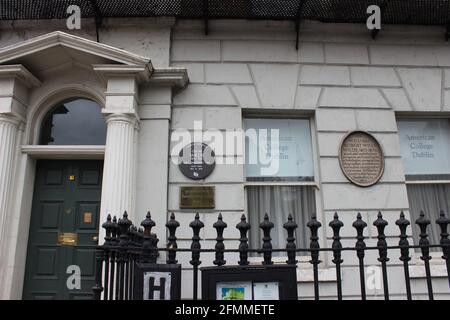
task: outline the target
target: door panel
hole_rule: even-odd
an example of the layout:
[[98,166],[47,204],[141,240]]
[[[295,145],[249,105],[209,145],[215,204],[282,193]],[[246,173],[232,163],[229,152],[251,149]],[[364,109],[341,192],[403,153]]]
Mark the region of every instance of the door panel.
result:
[[36,276],[50,276],[49,278],[53,277],[56,273],[58,261],[59,259],[57,251],[55,248],[51,248],[39,247],[36,252],[37,255]]
[[[98,234],[102,173],[103,161],[38,161],[37,165],[34,195],[29,237],[23,296],[24,299],[80,299],[93,298],[91,289],[94,283],[94,271],[96,238]],[[69,265],[78,265],[81,270],[81,289],[75,289],[69,290],[66,283],[67,279],[71,274],[65,273]],[[76,234],[76,245],[61,244],[58,240],[61,233],[70,234]]]
[[60,219],[63,206],[63,201],[41,201],[40,213],[41,219],[40,229],[58,229],[59,227]]

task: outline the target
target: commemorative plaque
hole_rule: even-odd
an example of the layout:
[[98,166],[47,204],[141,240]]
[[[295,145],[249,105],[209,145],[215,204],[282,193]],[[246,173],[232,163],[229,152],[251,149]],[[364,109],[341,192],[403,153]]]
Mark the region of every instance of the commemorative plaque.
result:
[[199,143],[194,142],[189,144],[182,149],[179,154],[180,158],[180,162],[179,167],[182,173],[188,178],[194,180],[199,180],[204,179],[210,175],[213,171],[215,167],[215,156],[214,152],[207,144],[198,142]]
[[180,209],[215,209],[215,190],[214,186],[181,186],[180,189]]
[[347,134],[342,141],[339,152],[339,161],[342,170],[347,179],[356,185],[363,187],[371,186],[378,182],[382,175],[384,170],[384,156],[380,145],[376,139],[373,136],[366,132],[360,131],[354,131]]

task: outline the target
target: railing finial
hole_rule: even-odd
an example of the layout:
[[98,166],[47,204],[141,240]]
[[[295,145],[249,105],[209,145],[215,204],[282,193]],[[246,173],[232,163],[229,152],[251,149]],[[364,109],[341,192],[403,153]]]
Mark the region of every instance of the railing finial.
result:
[[213,262],[215,265],[220,266],[224,265],[226,262],[224,259],[224,250],[225,250],[223,234],[224,230],[227,226],[227,225],[223,220],[222,214],[220,213],[219,213],[217,222],[214,223],[213,226],[216,230],[217,234],[215,249],[216,253],[215,254],[215,259]]
[[430,247],[430,243],[428,239],[427,228],[430,223],[430,220],[426,218],[423,209],[420,213],[419,218],[414,222],[420,227],[420,232],[419,236],[420,238],[419,243],[422,255],[420,258],[424,261],[426,275],[428,294],[430,300],[433,300],[433,292],[431,279],[430,260],[433,258],[429,255]]
[[307,226],[310,230],[311,234],[310,239],[311,259],[310,262],[313,266],[314,284],[315,300],[319,300],[318,269],[318,265],[322,262],[319,259],[319,252],[320,246],[318,241],[319,239],[318,234],[318,230],[321,226],[321,222],[317,221],[316,215],[317,214],[313,213],[310,220],[307,224]]
[[262,243],[263,255],[264,259],[262,263],[264,265],[271,265],[273,264],[272,259],[272,247],[270,233],[271,229],[274,228],[274,224],[270,221],[269,222],[269,217],[268,213],[265,213],[263,222],[260,223],[260,227],[263,231],[263,245]]
[[180,223],[175,219],[175,215],[172,211],[169,221],[166,223],[166,227],[169,231],[169,233],[167,247],[169,249],[168,253],[168,257],[166,262],[169,264],[175,264],[179,261],[176,260],[177,247],[178,249],[177,243],[176,230],[180,225]]
[[291,214],[288,215],[288,220],[283,226],[287,231],[288,236],[287,237],[287,242],[286,247],[288,258],[289,259],[285,262],[288,264],[295,264],[299,261],[296,260],[296,246],[294,233],[296,229],[298,226],[293,220],[293,218]]
[[365,280],[364,265],[364,261],[365,251],[366,245],[364,241],[364,230],[367,226],[367,223],[362,220],[362,216],[359,211],[357,214],[357,220],[353,222],[352,226],[356,229],[357,233],[356,239],[357,239],[355,246],[357,252],[357,256],[359,261],[360,282],[361,294],[361,299],[366,300]]
[[340,221],[337,212],[335,212],[332,220],[329,224],[333,231],[333,241],[332,245],[333,253],[333,258],[332,262],[336,265],[337,287],[338,300],[342,300],[342,291],[341,270],[341,264],[343,263],[343,259],[341,257],[342,244],[341,243],[340,230],[344,225],[342,221]]
[[193,292],[193,299],[197,301],[198,294],[198,290],[197,286],[198,282],[198,267],[201,263],[200,258],[200,254],[201,246],[200,241],[201,239],[199,235],[200,229],[204,227],[204,223],[200,221],[199,213],[197,212],[194,219],[189,225],[193,229],[192,245],[191,243],[192,259],[190,260],[190,264],[193,265],[194,274],[193,277],[194,281]]
[[151,218],[150,210],[148,211],[145,219],[141,222],[141,226],[144,228],[143,251],[143,261],[145,262],[156,263],[157,257],[158,257],[157,244],[159,241],[156,235],[151,232],[151,229],[157,225]]
[[379,211],[376,220],[372,223],[377,229],[378,234],[376,239],[378,239],[377,244],[379,255],[378,261],[381,262],[382,266],[383,284],[384,294],[385,300],[389,299],[388,281],[387,276],[387,265],[386,265],[389,260],[387,256],[387,246],[386,237],[384,232],[385,228],[389,223],[383,219],[381,211]]
[[248,242],[247,233],[250,228],[251,228],[250,224],[246,221],[246,217],[244,213],[243,215],[242,213],[241,220],[236,226],[240,233],[240,238],[239,251],[240,259],[238,263],[240,265],[247,265],[249,264],[248,259],[248,247],[249,249]]

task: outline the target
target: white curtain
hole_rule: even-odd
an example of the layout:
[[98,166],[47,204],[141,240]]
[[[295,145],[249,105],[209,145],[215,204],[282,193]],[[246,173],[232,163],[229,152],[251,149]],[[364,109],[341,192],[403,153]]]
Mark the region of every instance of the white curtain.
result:
[[[431,223],[427,229],[430,243],[435,244],[439,244],[440,238],[440,229],[436,222],[436,220],[439,216],[441,209],[448,215],[450,211],[450,184],[409,184],[407,187],[410,209],[411,219],[411,223],[413,226],[413,232],[414,244],[418,245],[420,230],[418,226],[415,222],[419,217],[421,210],[423,210],[427,219],[429,219]],[[440,251],[440,248],[437,248],[432,251]]]
[[[285,248],[286,244],[287,232],[283,227],[284,223],[288,221],[288,215],[291,214],[298,227],[295,233],[297,247],[302,248],[309,247],[309,242],[310,232],[306,225],[312,215],[316,211],[314,190],[312,186],[253,186],[248,188],[248,209],[249,221],[251,228],[249,235],[251,248],[261,248],[263,232],[259,225],[263,221],[265,213],[268,213],[270,221],[274,223],[274,227],[271,231],[272,244],[273,248]],[[282,253],[274,255],[286,255],[286,253]]]

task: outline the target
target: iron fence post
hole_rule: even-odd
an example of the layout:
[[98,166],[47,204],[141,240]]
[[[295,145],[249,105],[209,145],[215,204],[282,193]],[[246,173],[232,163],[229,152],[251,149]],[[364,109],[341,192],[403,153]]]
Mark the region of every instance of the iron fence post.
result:
[[113,245],[112,236],[114,225],[110,214],[108,214],[106,222],[102,224],[102,228],[106,229],[105,230],[105,237],[104,239],[105,241],[102,247],[104,251],[104,266],[105,271],[104,278],[104,300],[108,300],[109,294],[109,278],[110,260],[111,252],[109,246]]
[[450,223],[450,218],[446,217],[444,212],[442,210],[439,217],[436,221],[436,223],[440,226],[441,232],[440,234],[441,238],[440,243],[442,246],[442,250],[443,254],[442,257],[445,261],[446,263],[448,282],[449,280],[449,288],[450,286],[450,244],[449,233],[447,232],[447,228]]
[[287,231],[287,240],[286,249],[288,257],[287,264],[297,264],[296,255],[296,247],[294,233],[296,229],[299,226],[293,221],[293,217],[289,213],[288,220],[283,226]]
[[403,262],[403,265],[405,277],[405,281],[407,297],[408,301],[412,299],[410,280],[409,269],[409,262],[411,259],[409,255],[409,243],[407,239],[408,237],[406,233],[407,228],[410,223],[405,217],[403,211],[400,212],[400,218],[396,221],[396,225],[400,228],[400,238],[399,243],[401,255],[399,259]]
[[431,257],[429,254],[430,245],[426,231],[427,227],[430,223],[430,220],[426,219],[423,211],[422,210],[419,217],[415,223],[419,226],[420,230],[420,238],[419,243],[421,250],[422,254],[421,258],[424,262],[425,267],[426,275],[427,286],[429,299],[433,301],[433,292],[431,276],[430,263]]
[[318,266],[320,263],[319,256],[319,252],[320,246],[318,241],[319,239],[318,234],[318,230],[321,226],[321,223],[317,220],[315,215],[312,215],[311,220],[307,223],[307,227],[310,228],[311,233],[310,240],[311,258],[310,262],[313,266],[314,286],[315,300],[319,300],[319,287],[318,270]]
[[389,300],[388,280],[387,275],[387,262],[390,260],[387,256],[387,246],[386,237],[384,233],[385,228],[388,224],[388,222],[382,218],[381,212],[378,212],[377,218],[373,224],[377,229],[378,233],[377,238],[378,239],[377,244],[379,255],[378,261],[381,262],[382,266],[383,283],[384,295],[385,300]]
[[177,244],[176,230],[180,225],[180,224],[176,219],[175,221],[175,216],[173,212],[172,212],[169,220],[166,224],[166,227],[169,231],[168,242],[167,247],[169,251],[168,252],[167,264],[175,264],[179,261],[176,260],[176,255],[178,247]]
[[364,237],[363,233],[366,226],[367,228],[367,223],[363,221],[360,213],[358,212],[357,216],[357,220],[353,223],[353,227],[357,230],[357,241],[355,245],[356,250],[359,261],[360,282],[361,294],[361,299],[366,300],[365,280],[364,263],[365,250],[366,246],[364,241]]
[[341,269],[341,264],[343,263],[343,259],[341,257],[341,253],[342,245],[340,239],[341,239],[340,234],[340,230],[344,225],[342,221],[340,221],[337,212],[335,212],[333,219],[329,224],[333,231],[333,241],[332,245],[333,253],[333,259],[332,261],[336,266],[337,288],[338,300],[342,300],[342,290]]
[[[157,245],[155,247],[155,241],[154,236],[151,231],[151,230],[156,224],[151,218],[150,212],[147,212],[146,219],[141,222],[141,226],[144,228],[143,251],[143,262],[148,263],[156,263],[157,255]],[[157,244],[157,240],[156,243]]]
[[[117,280],[118,274],[118,249],[114,248],[111,253],[111,279],[110,300],[113,300],[113,298],[118,299],[119,283],[118,278]],[[119,239],[118,238],[120,234],[120,229],[119,229],[116,216],[114,216],[112,222],[113,223],[112,234],[111,244],[115,247],[117,247],[119,243]]]
[[200,254],[201,246],[200,241],[201,239],[199,235],[200,229],[204,227],[203,221],[201,222],[199,217],[199,213],[196,213],[194,221],[191,222],[189,226],[192,228],[193,232],[192,242],[191,246],[192,254],[192,259],[190,263],[193,267],[193,299],[196,300],[198,299],[198,267],[201,263],[200,258]]
[[223,234],[224,230],[227,226],[227,225],[224,221],[223,223],[223,218],[221,213],[219,213],[218,220],[218,221],[213,224],[213,226],[216,230],[217,232],[217,236],[216,240],[217,242],[215,246],[215,259],[212,263],[218,266],[226,265],[226,261],[224,259],[224,250],[225,250]]
[[242,214],[241,219],[241,220],[236,226],[240,233],[240,237],[239,242],[240,240],[239,249],[239,254],[240,258],[238,264],[242,266],[243,265],[247,265],[249,264],[248,259],[248,247],[249,249],[248,242],[247,233],[250,229],[251,227],[249,223],[246,220],[245,214]]
[[129,229],[132,224],[132,222],[128,219],[128,215],[126,210],[123,215],[123,218],[118,220],[118,226],[120,231],[119,244],[120,249],[119,256],[119,262],[118,269],[120,269],[119,275],[119,279],[118,283],[119,285],[119,289],[118,296],[120,301],[126,299],[125,275],[125,267],[127,260],[128,255],[127,251],[129,243]]
[[95,257],[96,261],[95,274],[95,284],[93,288],[92,288],[94,295],[94,300],[101,300],[101,294],[103,290],[102,283],[102,271],[104,254],[102,249],[98,248],[96,251]]
[[263,222],[260,223],[260,227],[263,231],[263,242],[262,246],[263,252],[263,257],[264,259],[262,263],[264,265],[271,265],[273,264],[272,259],[272,246],[271,241],[270,232],[274,225],[270,220],[269,222],[269,217],[267,213],[266,212]]

